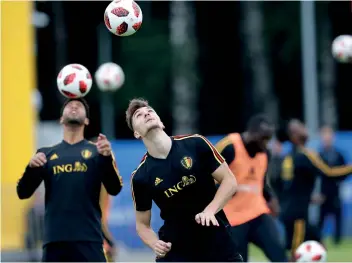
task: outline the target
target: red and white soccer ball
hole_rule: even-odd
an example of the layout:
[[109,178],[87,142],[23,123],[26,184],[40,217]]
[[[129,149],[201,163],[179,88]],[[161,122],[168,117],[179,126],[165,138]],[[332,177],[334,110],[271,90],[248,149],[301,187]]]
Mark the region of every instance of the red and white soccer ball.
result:
[[68,98],[80,98],[86,96],[89,92],[92,86],[92,78],[90,73],[87,68],[82,65],[78,64],[69,64],[62,69],[58,75],[57,80],[57,86],[59,90],[62,95]]
[[337,37],[333,40],[332,47],[332,52],[333,56],[338,62],[343,63],[352,63],[352,36],[348,35],[341,35]]
[[319,242],[315,241],[305,241],[296,249],[295,254],[295,258],[296,262],[326,262],[327,258],[327,252],[326,250]]
[[125,76],[123,71],[121,67],[115,63],[109,62],[110,63],[105,63],[101,65],[98,69],[95,74],[95,79],[98,86],[100,90],[105,91],[115,91],[122,87],[122,84],[123,86],[125,80]]
[[138,31],[141,26],[143,18],[142,12],[140,7],[135,1],[131,0],[113,0],[107,7],[104,14],[104,21],[106,26],[110,32],[118,36],[128,36],[132,35]]

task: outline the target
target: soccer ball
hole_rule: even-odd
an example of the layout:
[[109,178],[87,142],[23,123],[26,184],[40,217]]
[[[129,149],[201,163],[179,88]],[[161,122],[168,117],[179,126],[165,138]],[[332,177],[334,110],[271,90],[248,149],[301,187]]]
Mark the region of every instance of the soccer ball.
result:
[[341,35],[337,37],[333,40],[332,47],[332,52],[333,56],[338,62],[345,63],[352,63],[352,36],[348,35]]
[[124,84],[125,76],[123,71],[121,67],[115,63],[109,62],[110,63],[105,63],[101,65],[98,69],[95,74],[95,79],[98,86],[102,91],[114,91],[120,88]]
[[132,35],[138,31],[141,26],[143,17],[142,12],[138,4],[132,0],[115,0],[109,4],[106,9],[104,15],[104,21],[106,26],[110,32],[118,36],[128,36]]
[[92,78],[90,73],[87,68],[82,65],[78,64],[69,64],[62,69],[58,75],[57,80],[57,86],[59,90],[62,95],[68,98],[80,98],[86,96],[89,92],[91,88],[92,84]]
[[327,258],[327,252],[326,250],[319,242],[315,241],[305,241],[296,249],[295,254],[295,258],[296,262],[326,262]]

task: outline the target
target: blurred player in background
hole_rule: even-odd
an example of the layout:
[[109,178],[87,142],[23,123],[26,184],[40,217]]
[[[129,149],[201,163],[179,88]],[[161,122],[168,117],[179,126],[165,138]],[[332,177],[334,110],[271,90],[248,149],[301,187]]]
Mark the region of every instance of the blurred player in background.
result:
[[[126,113],[126,120],[129,127],[133,132],[135,137],[142,140],[148,150],[137,169],[132,173],[131,182],[132,192],[136,213],[136,231],[144,243],[154,250],[157,257],[156,262],[242,262],[242,257],[234,251],[234,246],[228,221],[222,208],[235,192],[237,185],[235,178],[222,157],[208,140],[200,135],[177,136],[169,137],[164,131],[164,126],[156,112],[149,106],[147,101],[140,99],[134,99],[130,103]],[[159,238],[150,226],[151,216],[152,200],[159,206],[164,224],[159,231]],[[214,182],[214,178],[221,183],[217,191]]]
[[63,106],[60,122],[63,126],[63,141],[56,145],[39,149],[30,161],[17,185],[17,193],[20,199],[30,198],[43,180],[45,185],[45,225],[43,251],[43,262],[77,262],[81,261],[92,262],[106,262],[103,249],[102,218],[100,204],[101,185],[103,184],[109,194],[116,195],[121,191],[122,181],[117,169],[110,143],[104,135],[100,134],[96,144],[84,139],[84,127],[89,124],[89,107],[84,99],[68,99]]
[[305,145],[308,139],[308,133],[304,124],[300,121],[295,119],[288,122],[287,133],[289,139],[293,145],[292,153],[285,158],[284,162],[291,164],[291,169],[288,164],[284,171],[286,180],[290,182],[285,189],[285,195],[283,196],[282,205],[281,221],[283,222],[285,227],[287,248],[290,249],[294,258],[294,253],[297,248],[303,241],[310,240],[315,240],[321,243],[320,231],[308,222],[308,210],[315,183],[317,174],[333,177],[344,176],[352,172],[352,166],[343,166],[331,168],[316,154],[306,148]]
[[108,193],[103,185],[102,186],[100,197],[100,205],[102,213],[102,226],[103,236],[104,238],[103,243],[104,251],[107,262],[113,262],[115,261],[116,253],[116,246],[113,238],[108,228],[108,219],[110,211],[111,205],[111,197]]
[[[327,176],[323,175],[321,183],[321,193],[324,198],[323,203],[320,208],[319,227],[322,233],[323,230],[324,222],[325,217],[330,214],[334,216],[335,222],[335,227],[334,240],[335,244],[339,244],[341,240],[342,221],[342,217],[340,193],[340,186],[342,182],[346,177],[342,177],[334,178]],[[334,145],[334,133],[331,127],[327,126],[321,127],[321,136],[322,148],[320,152],[321,158],[330,166],[334,166],[345,165],[346,163],[343,156],[339,151]]]
[[278,229],[273,217],[270,214],[269,204],[274,214],[278,214],[278,203],[266,181],[266,174],[270,157],[267,147],[267,143],[271,139],[274,132],[274,127],[265,115],[256,115],[251,118],[248,123],[247,130],[243,134],[235,133],[230,134],[217,143],[216,147],[220,153],[225,159],[233,173],[236,177],[238,182],[238,190],[231,200],[227,204],[224,208],[225,213],[232,227],[233,236],[237,244],[237,247],[245,262],[248,261],[248,245],[250,241],[261,248],[270,261],[275,262],[283,262],[287,261],[285,248],[280,241]]

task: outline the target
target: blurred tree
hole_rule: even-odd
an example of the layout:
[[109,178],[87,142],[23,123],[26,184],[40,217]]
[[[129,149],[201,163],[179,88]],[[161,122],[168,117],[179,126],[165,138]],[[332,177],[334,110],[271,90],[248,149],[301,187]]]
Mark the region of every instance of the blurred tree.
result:
[[193,2],[183,1],[172,1],[170,4],[170,40],[172,52],[172,77],[171,81],[172,93],[172,106],[173,128],[173,134],[188,134],[195,133],[197,129],[197,96],[198,92],[197,87],[197,45],[195,35],[195,23],[193,7]]
[[252,93],[251,99],[252,103],[252,113],[262,112],[268,115],[272,119],[275,124],[278,124],[279,115],[276,95],[274,92],[272,77],[272,69],[270,65],[263,25],[264,21],[263,4],[260,2],[244,1],[240,3],[243,11],[242,28],[242,34],[244,37],[244,48],[245,52],[244,57],[244,61],[250,72],[251,85],[250,86]]
[[332,55],[331,54],[331,44],[333,40],[331,23],[328,15],[328,11],[329,5],[325,2],[317,2],[317,31],[318,35],[317,38],[319,39],[318,44],[319,44],[318,48],[319,60],[320,64],[319,71],[320,95],[320,119],[322,124],[328,125],[336,129],[338,124],[337,112],[336,99],[336,95],[334,90],[334,86],[336,79],[335,63]]
[[115,47],[115,41],[119,42],[120,49],[117,53],[113,51],[114,57],[114,61],[122,67],[125,73],[125,82],[123,87],[114,96],[115,100],[116,119],[115,119],[117,135],[118,138],[125,137],[131,137],[132,135],[125,122],[125,111],[131,99],[137,97],[143,97],[149,101],[159,114],[168,132],[171,133],[172,127],[172,121],[170,107],[171,97],[169,96],[170,92],[170,64],[171,59],[169,43],[168,20],[162,20],[154,16],[144,21],[141,28],[135,35],[125,38],[114,37],[113,41],[113,50]]

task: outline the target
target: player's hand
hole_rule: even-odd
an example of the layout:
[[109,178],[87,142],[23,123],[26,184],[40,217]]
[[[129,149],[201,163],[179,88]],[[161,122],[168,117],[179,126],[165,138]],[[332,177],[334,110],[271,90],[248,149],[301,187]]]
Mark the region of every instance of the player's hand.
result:
[[280,206],[277,198],[271,198],[271,199],[268,203],[268,207],[270,208],[271,212],[274,216],[278,216],[280,212]]
[[153,249],[155,253],[157,256],[157,258],[161,258],[165,257],[165,256],[171,249],[171,245],[173,245],[169,242],[165,242],[161,240],[158,240],[154,245]]
[[40,152],[39,152],[35,154],[31,159],[29,163],[29,167],[32,168],[40,167],[44,166],[47,161],[46,156],[44,153]]
[[214,213],[209,212],[207,211],[203,211],[203,212],[196,215],[195,218],[196,222],[204,226],[210,226],[211,223],[214,226],[219,226],[219,224],[214,214]]
[[107,139],[105,135],[101,134],[99,134],[98,139],[96,144],[97,148],[97,149],[99,153],[100,154],[104,156],[110,156],[111,154],[111,145],[109,141]]

